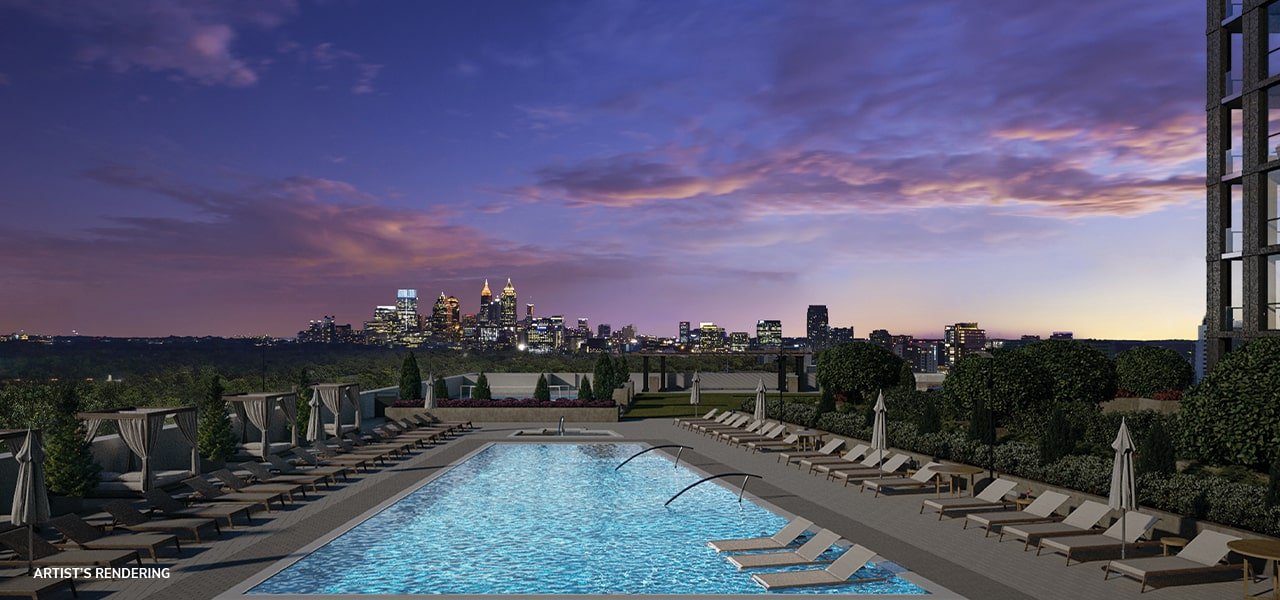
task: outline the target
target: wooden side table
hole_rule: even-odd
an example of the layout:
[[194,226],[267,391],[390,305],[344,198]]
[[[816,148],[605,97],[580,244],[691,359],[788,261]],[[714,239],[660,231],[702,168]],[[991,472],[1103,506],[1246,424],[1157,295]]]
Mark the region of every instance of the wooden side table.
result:
[[[1243,539],[1228,542],[1227,546],[1231,551],[1246,557],[1259,558],[1271,563],[1272,569],[1273,596],[1276,600],[1280,600],[1280,572],[1276,572],[1280,564],[1280,541],[1256,539]],[[1244,581],[1244,599],[1253,598],[1249,593],[1250,573],[1249,561],[1245,559],[1243,563]]]
[[1170,552],[1170,548],[1182,548],[1186,546],[1188,542],[1186,538],[1171,536],[1167,536],[1161,538],[1158,540],[1162,548],[1162,556],[1169,556]]
[[1035,498],[1029,497],[1024,498],[1017,498],[1013,500],[1016,506],[1016,510],[1021,511],[1025,510],[1029,506],[1034,502]]

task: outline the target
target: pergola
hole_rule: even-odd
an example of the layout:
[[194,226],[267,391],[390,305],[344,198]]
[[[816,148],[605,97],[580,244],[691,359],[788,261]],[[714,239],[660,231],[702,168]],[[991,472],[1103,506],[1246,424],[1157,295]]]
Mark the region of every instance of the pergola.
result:
[[141,471],[140,488],[144,492],[153,488],[154,478],[151,462],[166,418],[172,418],[177,425],[183,439],[190,447],[190,476],[198,475],[200,466],[197,448],[197,409],[193,407],[155,408],[139,408],[127,407],[104,411],[78,413],[76,417],[84,422],[86,430],[85,440],[92,443],[102,423],[109,421],[115,424],[124,443],[141,460]]
[[[340,384],[336,383],[326,383],[311,386],[314,392],[310,404],[313,415],[309,422],[307,439],[313,441],[321,438],[326,433],[341,437],[345,431],[353,430],[358,431],[362,428],[362,410],[360,404],[358,385],[353,383]],[[353,407],[354,417],[354,422],[352,426],[344,426],[342,422],[343,405],[348,403]],[[328,431],[330,426],[321,424],[323,420],[315,417],[322,406],[330,411],[333,416],[332,431]]]
[[296,424],[297,409],[295,392],[278,392],[274,393],[256,393],[223,396],[223,398],[234,410],[241,423],[240,438],[241,445],[246,445],[247,428],[246,423],[252,423],[260,432],[260,440],[257,454],[264,459],[271,454],[270,430],[275,407],[279,407],[288,420],[291,434],[290,446],[297,446],[298,440]]
[[[813,350],[805,349],[780,349],[750,350],[734,352],[722,356],[776,356],[778,365],[779,389],[786,392],[786,357],[792,357],[794,364],[794,371],[796,376],[800,377],[804,376],[804,360],[806,356],[817,354]],[[629,355],[639,355],[642,359],[642,392],[649,392],[650,357],[659,357],[660,369],[660,391],[666,391],[667,371],[667,358],[718,356],[713,354],[641,351]],[[795,391],[806,391],[802,389]]]

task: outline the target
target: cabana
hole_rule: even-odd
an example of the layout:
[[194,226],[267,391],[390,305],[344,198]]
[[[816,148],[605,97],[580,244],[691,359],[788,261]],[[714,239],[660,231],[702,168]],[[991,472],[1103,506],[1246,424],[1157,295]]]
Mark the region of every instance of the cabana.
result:
[[[193,407],[159,408],[134,408],[130,407],[104,411],[78,413],[77,417],[85,423],[86,441],[92,442],[102,424],[107,421],[114,423],[124,443],[141,460],[141,470],[119,473],[107,471],[100,472],[100,480],[97,490],[101,492],[142,492],[180,482],[199,473],[200,465],[197,447],[197,409]],[[180,439],[190,447],[190,468],[186,471],[154,471],[152,464],[164,423],[170,417],[176,422],[180,435]]]
[[[223,400],[230,404],[240,422],[240,446],[248,453],[265,459],[268,455],[282,452],[297,446],[298,441],[297,430],[295,424],[297,415],[296,392],[279,392],[277,393],[258,393],[224,396]],[[291,440],[287,442],[270,442],[270,432],[274,414],[277,405],[288,420],[288,428],[291,433]],[[260,431],[260,441],[252,442],[247,441],[247,426],[250,423]]]
[[[321,407],[326,408],[333,416],[333,424],[323,424],[324,433],[333,436],[341,436],[347,432],[360,431],[362,426],[362,410],[360,405],[359,388],[357,384],[343,384],[329,383],[312,385],[314,393],[310,405],[314,415]],[[309,422],[309,429],[307,435],[307,440],[317,440],[323,437],[315,428],[318,423],[323,423],[322,419],[313,418]],[[349,425],[343,424],[342,419],[343,408],[344,404],[351,404],[354,414],[354,423]]]

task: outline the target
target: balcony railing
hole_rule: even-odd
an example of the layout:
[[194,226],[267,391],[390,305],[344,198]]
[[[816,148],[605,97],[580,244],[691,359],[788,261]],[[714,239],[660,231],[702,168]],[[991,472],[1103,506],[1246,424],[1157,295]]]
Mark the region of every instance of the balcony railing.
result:
[[1243,1],[1241,0],[1225,0],[1224,13],[1224,20],[1229,19],[1241,14]]
[[1269,303],[1265,305],[1265,329],[1274,330],[1280,329],[1280,303]]
[[1230,228],[1225,228],[1223,234],[1223,254],[1229,254],[1238,253],[1243,251],[1243,232],[1240,230],[1234,230]]
[[1228,175],[1237,174],[1241,173],[1243,169],[1243,157],[1240,150],[1233,149],[1229,149],[1223,152],[1224,165],[1223,172]]
[[1229,306],[1224,308],[1224,314],[1222,326],[1224,331],[1230,331],[1242,329],[1244,326],[1244,308],[1236,306],[1234,307]]
[[1243,86],[1243,80],[1234,71],[1226,71],[1223,76],[1223,93],[1224,97],[1228,97],[1236,95],[1242,92]]
[[1280,244],[1280,219],[1267,219],[1265,234],[1265,245],[1271,245]]

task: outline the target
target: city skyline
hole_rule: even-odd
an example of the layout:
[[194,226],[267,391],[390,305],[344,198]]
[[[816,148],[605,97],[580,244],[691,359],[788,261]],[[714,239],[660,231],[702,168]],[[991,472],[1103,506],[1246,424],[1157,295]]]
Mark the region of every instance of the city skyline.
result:
[[[943,324],[979,321],[994,338],[1071,329],[1081,338],[1191,338],[1204,313],[1204,47],[1184,42],[1202,34],[1200,7],[1192,3],[956,2],[849,8],[847,4],[499,3],[482,8],[434,4],[154,3],[85,6],[0,1],[0,111],[25,117],[0,123],[0,133],[18,153],[0,165],[0,205],[7,214],[0,236],[0,331],[101,335],[292,335],[304,321],[324,315],[359,324],[398,287],[448,292],[473,313],[482,280],[519,282],[522,305],[535,298],[539,311],[671,336],[679,320],[712,321],[731,331],[754,331],[757,319],[778,319],[788,337],[804,336],[807,304],[827,304],[832,324],[938,338]],[[1018,26],[992,29],[1016,12]]]

